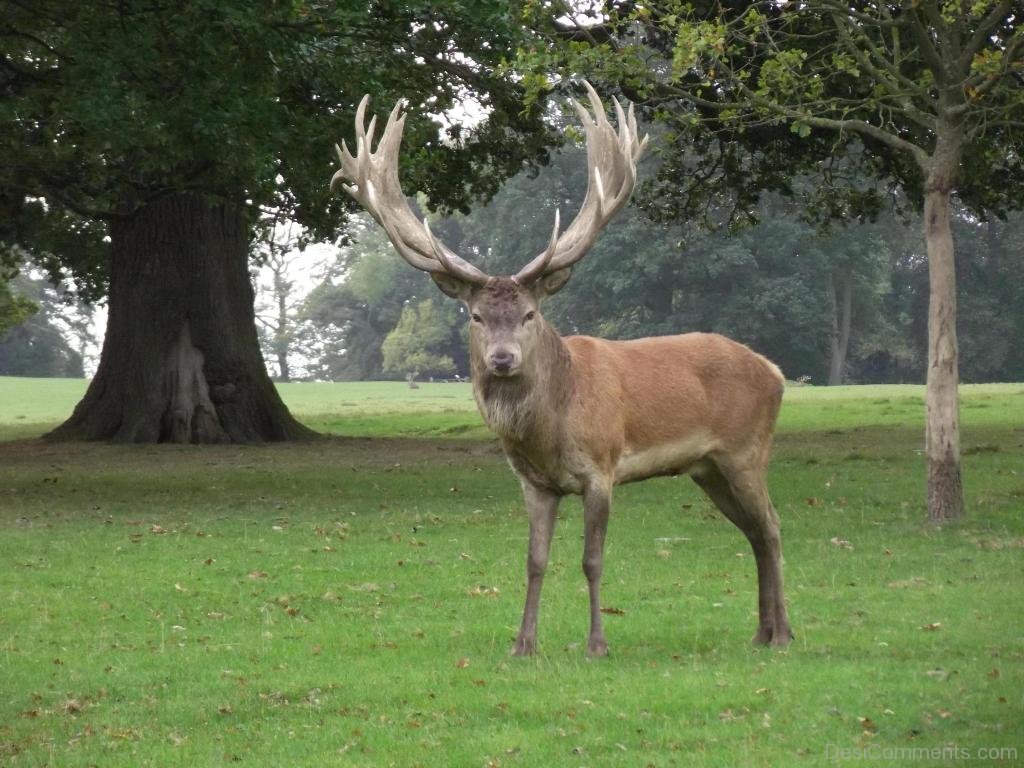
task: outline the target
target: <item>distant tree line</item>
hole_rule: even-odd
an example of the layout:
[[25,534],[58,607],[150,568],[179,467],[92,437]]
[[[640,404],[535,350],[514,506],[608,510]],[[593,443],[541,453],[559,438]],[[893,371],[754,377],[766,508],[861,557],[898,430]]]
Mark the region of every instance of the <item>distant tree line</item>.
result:
[[[552,300],[546,311],[561,331],[623,339],[691,331],[717,331],[742,341],[775,360],[790,379],[806,377],[814,384],[924,382],[927,356],[928,270],[919,223],[903,218],[899,199],[893,200],[892,210],[825,228],[807,219],[806,197],[765,195],[752,211],[757,223],[736,228],[725,223],[709,230],[706,219],[674,223],[654,222],[639,204],[630,207],[602,236],[567,288]],[[462,308],[437,296],[430,282],[396,258],[382,233],[370,221],[340,253],[333,272],[296,309],[292,354],[306,361],[309,377],[332,380],[403,378],[412,371],[424,376],[467,375]],[[1024,283],[1015,278],[1024,244],[1024,215],[982,221],[960,208],[955,214],[962,377],[967,382],[1022,380],[1024,370]],[[432,219],[432,228],[463,255],[493,273],[507,273],[543,246],[556,206],[566,220],[574,213],[586,184],[583,150],[573,146],[555,156],[546,169],[513,177],[489,204],[466,215]]]
[[[604,233],[567,288],[551,300],[547,313],[563,332],[626,338],[697,330],[720,332],[742,341],[777,361],[789,378],[808,377],[812,384],[924,382],[927,353],[928,272],[923,240],[916,222],[900,216],[901,201],[895,199],[892,211],[824,228],[807,219],[807,200],[797,195],[765,195],[752,211],[757,223],[731,227],[723,210],[686,222],[652,221],[650,188]],[[398,260],[382,231],[368,218],[354,222],[352,243],[341,249],[322,280],[305,296],[298,296],[293,274],[303,254],[294,250],[299,240],[292,229],[280,240],[260,243],[266,279],[256,287],[260,341],[268,367],[279,379],[360,380],[467,376],[465,321],[461,307],[438,296],[427,279]],[[1016,277],[1024,247],[1024,214],[982,221],[960,208],[954,215],[962,376],[966,382],[1023,380],[1024,372],[1024,283]],[[555,208],[571,218],[586,184],[583,148],[570,145],[541,170],[517,175],[485,206],[447,218],[430,215],[433,228],[468,258],[494,273],[509,272],[544,244]],[[88,312],[67,288],[54,288],[24,264],[18,277],[9,256],[0,296],[0,375],[82,376]]]
[[84,377],[84,360],[89,346],[95,343],[92,333],[92,308],[81,300],[72,287],[62,282],[55,285],[24,261],[18,265],[16,260],[25,256],[15,250],[7,252],[8,267],[0,277],[0,376]]

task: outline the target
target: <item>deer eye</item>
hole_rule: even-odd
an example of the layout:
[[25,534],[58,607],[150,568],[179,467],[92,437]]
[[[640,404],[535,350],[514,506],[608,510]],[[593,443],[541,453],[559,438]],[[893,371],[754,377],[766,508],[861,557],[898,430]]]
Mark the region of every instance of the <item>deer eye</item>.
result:
[[524,323],[533,320],[535,316],[535,312],[534,311],[530,311],[524,316],[523,321]]
[[476,323],[482,323],[482,319],[480,315],[475,313],[474,312],[471,316],[472,321]]

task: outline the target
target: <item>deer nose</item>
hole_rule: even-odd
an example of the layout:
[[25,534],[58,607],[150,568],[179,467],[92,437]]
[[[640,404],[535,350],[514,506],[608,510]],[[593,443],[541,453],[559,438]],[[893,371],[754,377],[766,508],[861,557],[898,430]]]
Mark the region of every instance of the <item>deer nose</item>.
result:
[[499,350],[491,354],[491,363],[494,370],[501,373],[506,373],[512,368],[515,362],[515,356],[511,351],[505,350]]

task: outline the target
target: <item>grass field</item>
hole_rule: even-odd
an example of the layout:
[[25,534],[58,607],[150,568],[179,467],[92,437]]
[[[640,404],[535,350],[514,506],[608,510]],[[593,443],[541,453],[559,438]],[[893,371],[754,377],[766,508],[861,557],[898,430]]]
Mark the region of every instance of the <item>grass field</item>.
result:
[[540,655],[526,660],[507,657],[521,611],[526,528],[515,481],[479,421],[466,385],[293,384],[281,391],[299,418],[334,437],[298,445],[208,447],[57,445],[28,440],[66,416],[83,390],[82,382],[0,379],[0,616],[0,765],[24,766],[771,766],[881,763],[893,765],[1018,764],[1024,754],[1024,384],[963,388],[964,467],[969,518],[940,530],[924,524],[921,389],[916,387],[799,388],[787,392],[770,483],[783,523],[788,598],[796,639],[787,651],[753,648],[756,582],[746,542],[684,478],[655,480],[618,489],[609,536],[604,591],[610,658],[585,659],[586,612],[578,500],[564,503],[541,608]]

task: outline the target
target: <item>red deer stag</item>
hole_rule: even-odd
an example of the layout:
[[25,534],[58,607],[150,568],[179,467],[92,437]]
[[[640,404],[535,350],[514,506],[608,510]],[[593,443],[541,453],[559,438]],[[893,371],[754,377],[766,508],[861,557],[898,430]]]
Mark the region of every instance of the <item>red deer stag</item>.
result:
[[560,336],[539,313],[540,300],[565,286],[573,265],[585,255],[600,231],[626,202],[636,181],[636,163],[647,141],[639,141],[632,104],[627,112],[615,101],[618,131],[610,125],[596,91],[585,82],[594,114],[573,101],[585,129],[589,171],[588,188],[580,212],[566,231],[560,233],[558,212],[548,247],[512,277],[491,277],[459,257],[432,235],[428,225],[413,214],[398,181],[398,158],[405,117],[395,105],[374,152],[375,117],[364,127],[368,96],[361,101],[356,116],[356,155],[338,147],[341,169],[331,179],[362,205],[385,230],[397,251],[411,266],[427,272],[444,294],[464,301],[470,316],[471,369],[474,395],[483,418],[501,440],[506,456],[520,481],[530,521],[525,610],[512,654],[525,655],[535,652],[539,600],[559,501],[567,494],[582,494],[585,532],[583,570],[588,581],[590,610],[589,655],[606,655],[599,589],[613,486],[656,476],[688,473],[748,539],[755,555],[759,587],[759,623],[754,642],[781,646],[792,639],[783,594],[779,523],[766,486],[766,471],[785,380],[776,366],[745,346],[718,335],[700,333],[622,341]]

